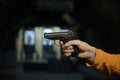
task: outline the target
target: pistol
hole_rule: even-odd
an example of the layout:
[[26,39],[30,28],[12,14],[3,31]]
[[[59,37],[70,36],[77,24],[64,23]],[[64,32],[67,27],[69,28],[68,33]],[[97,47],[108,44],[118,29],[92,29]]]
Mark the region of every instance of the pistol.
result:
[[[75,34],[71,31],[66,31],[68,32],[56,32],[48,33],[44,33],[44,38],[52,40],[59,40],[63,41],[64,44],[69,41],[72,40],[76,39],[76,35],[73,35]],[[77,46],[73,45],[74,52],[70,55],[76,57],[77,57],[79,53],[79,50]]]

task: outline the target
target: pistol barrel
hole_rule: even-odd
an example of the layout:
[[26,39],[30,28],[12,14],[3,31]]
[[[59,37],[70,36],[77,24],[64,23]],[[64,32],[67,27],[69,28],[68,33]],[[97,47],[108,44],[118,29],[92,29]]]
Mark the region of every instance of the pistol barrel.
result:
[[48,33],[44,33],[44,38],[55,40],[58,40],[63,38],[67,38],[68,36],[72,36],[73,34],[73,32],[71,31],[67,31],[69,32],[58,32]]

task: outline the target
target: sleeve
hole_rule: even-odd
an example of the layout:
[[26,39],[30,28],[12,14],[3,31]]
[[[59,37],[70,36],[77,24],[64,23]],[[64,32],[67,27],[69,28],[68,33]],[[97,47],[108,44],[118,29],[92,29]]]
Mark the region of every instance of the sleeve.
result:
[[110,54],[106,52],[104,52],[104,51],[100,49],[96,49],[96,56],[94,61],[94,65],[93,63],[92,67],[101,72],[102,72],[112,75],[119,75],[120,77],[120,54]]

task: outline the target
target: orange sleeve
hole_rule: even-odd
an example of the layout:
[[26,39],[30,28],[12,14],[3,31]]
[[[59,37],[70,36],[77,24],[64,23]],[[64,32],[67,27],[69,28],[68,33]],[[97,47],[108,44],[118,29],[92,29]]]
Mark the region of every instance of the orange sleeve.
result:
[[119,75],[120,77],[120,54],[110,54],[106,52],[104,52],[104,51],[100,49],[96,49],[96,58],[95,56],[94,64],[91,66],[93,67],[97,70],[101,72],[102,72],[112,75]]

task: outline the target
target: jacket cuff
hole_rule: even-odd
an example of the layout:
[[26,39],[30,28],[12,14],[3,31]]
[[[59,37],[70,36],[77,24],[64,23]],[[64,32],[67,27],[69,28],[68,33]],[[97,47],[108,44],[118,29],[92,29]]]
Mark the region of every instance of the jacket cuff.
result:
[[[101,49],[96,49],[95,53],[96,52],[96,56],[95,56],[94,63],[93,64],[90,64],[90,63],[86,62],[86,65],[87,67],[92,67],[95,66],[95,64],[99,61],[99,58],[101,58],[100,56],[102,56],[101,53],[102,50]],[[101,60],[101,59],[100,60]]]

